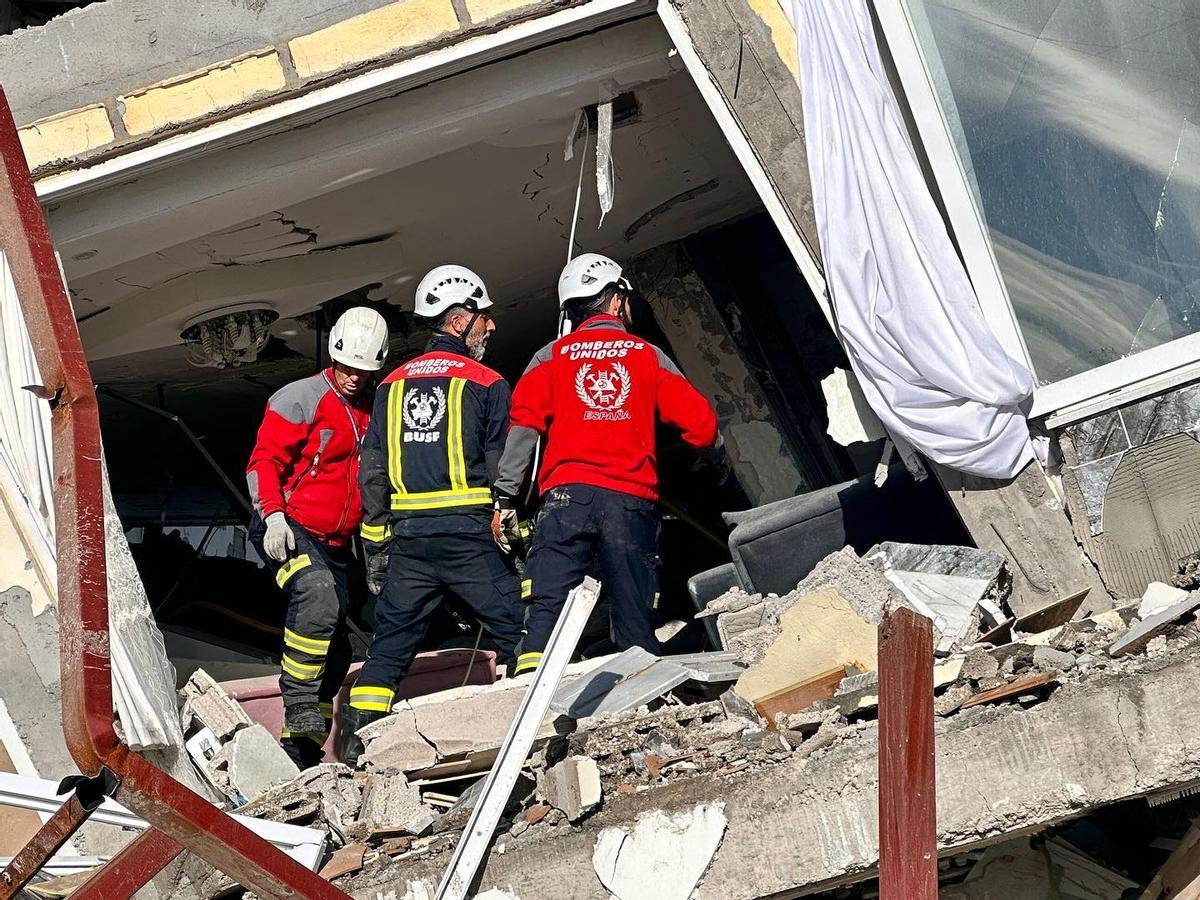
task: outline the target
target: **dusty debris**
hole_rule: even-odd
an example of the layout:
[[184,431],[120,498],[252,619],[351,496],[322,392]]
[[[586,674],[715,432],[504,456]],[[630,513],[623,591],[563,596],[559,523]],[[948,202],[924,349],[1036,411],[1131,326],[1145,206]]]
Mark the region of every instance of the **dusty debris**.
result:
[[1195,610],[1200,604],[1200,591],[1194,591],[1178,603],[1159,612],[1142,621],[1109,646],[1108,653],[1111,657],[1119,657],[1142,648],[1154,638],[1168,629],[1177,621]]
[[1029,693],[1037,692],[1057,683],[1057,672],[1049,672],[1036,675],[1032,675],[999,685],[974,696],[961,705],[964,709],[979,705],[1017,697]]
[[406,834],[416,837],[428,832],[439,815],[422,803],[419,789],[409,784],[404,774],[390,774],[374,773],[368,776],[363,792],[361,809],[357,820],[350,828],[348,834],[355,839],[391,837]]
[[1137,617],[1142,620],[1161,612],[1183,601],[1187,596],[1187,591],[1159,582],[1152,582],[1146,589],[1137,607]]
[[659,809],[638,816],[632,832],[622,828],[606,828],[598,836],[593,854],[593,864],[599,879],[615,900],[639,900],[650,897],[660,900],[688,900],[701,882],[719,848],[727,826],[723,803],[699,804],[693,809],[669,815]]
[[602,798],[600,772],[596,762],[588,756],[572,756],[551,767],[543,774],[538,786],[538,796],[552,807],[562,811],[570,822],[577,822],[600,804]]
[[235,732],[254,724],[239,704],[229,696],[221,686],[204,669],[197,669],[180,691],[183,701],[181,717],[185,734],[200,727],[209,729],[217,741],[223,743],[231,738]]
[[1022,838],[987,848],[964,881],[958,885],[944,887],[939,893],[940,900],[1017,900],[1021,898],[1068,896],[1077,900],[1122,900],[1128,890],[1140,887],[1137,883],[1089,859],[1065,841]]

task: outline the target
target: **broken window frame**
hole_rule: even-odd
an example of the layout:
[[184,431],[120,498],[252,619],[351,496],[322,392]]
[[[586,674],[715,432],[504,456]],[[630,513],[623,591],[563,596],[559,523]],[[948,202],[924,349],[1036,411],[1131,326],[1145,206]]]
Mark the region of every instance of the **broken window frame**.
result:
[[[955,142],[937,95],[934,78],[920,44],[907,0],[873,0],[876,17],[898,75],[897,93],[903,93],[934,184],[943,203],[948,223],[978,298],[983,315],[1009,354],[1033,370],[1031,358],[996,260],[988,230],[973,197]],[[1062,379],[1035,387],[1030,419],[1044,420],[1049,427],[1063,426],[1200,379],[1200,333],[1186,336]]]

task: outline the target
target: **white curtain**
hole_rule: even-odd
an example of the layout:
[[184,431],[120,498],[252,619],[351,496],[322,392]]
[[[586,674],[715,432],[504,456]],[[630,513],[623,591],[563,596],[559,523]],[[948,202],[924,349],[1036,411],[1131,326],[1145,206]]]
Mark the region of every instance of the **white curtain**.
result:
[[[28,549],[48,581],[45,588],[55,598],[57,587],[51,455],[50,405],[23,388],[42,383],[6,257],[0,251],[0,487]],[[104,486],[107,574],[110,608],[110,644],[115,708],[128,744],[136,750],[182,748],[183,737],[176,705],[174,669],[166,655],[162,635],[157,627],[112,499],[105,465]],[[0,515],[6,514],[6,504],[0,502]]]
[[827,283],[844,347],[868,401],[888,430],[937,462],[966,473],[998,479],[1012,478],[1034,458],[1027,422],[1019,407],[1032,393],[1032,377],[1025,367],[1009,357],[989,328],[906,138],[881,62],[865,0],[785,0],[796,28],[801,66],[805,132],[817,224]]

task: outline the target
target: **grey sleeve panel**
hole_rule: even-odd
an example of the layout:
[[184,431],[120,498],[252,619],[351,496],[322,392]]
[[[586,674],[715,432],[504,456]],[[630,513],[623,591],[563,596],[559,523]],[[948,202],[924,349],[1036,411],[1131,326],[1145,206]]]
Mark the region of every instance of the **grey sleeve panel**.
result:
[[317,407],[328,388],[328,384],[321,373],[313,376],[290,383],[279,389],[269,400],[268,408],[292,424],[311,424],[314,420]]
[[537,366],[550,361],[553,357],[554,341],[542,347],[532,358],[523,373],[526,374]]
[[671,374],[681,377],[685,377],[673,360],[670,359],[663,350],[655,345],[651,344],[656,354],[658,363],[660,368]]
[[246,478],[249,494],[253,507],[260,517],[262,516],[262,509],[259,491],[259,486],[258,473],[253,470],[247,472]]
[[527,475],[536,451],[539,435],[535,430],[522,426],[513,426],[509,431],[502,456],[499,462],[499,474],[495,484],[496,491],[504,496],[514,497],[518,495]]

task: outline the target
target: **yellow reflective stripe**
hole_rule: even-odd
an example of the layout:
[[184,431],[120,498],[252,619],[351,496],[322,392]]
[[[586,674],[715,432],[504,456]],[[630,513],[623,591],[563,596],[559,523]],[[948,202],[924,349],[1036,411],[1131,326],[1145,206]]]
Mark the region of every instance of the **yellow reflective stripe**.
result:
[[350,696],[351,700],[351,707],[364,710],[389,712],[395,695],[394,691],[385,687],[373,686],[356,686],[351,688]]
[[311,560],[308,554],[302,554],[284,563],[277,572],[276,576],[276,580],[279,587],[283,588],[291,577],[301,570],[312,565]]
[[401,494],[406,493],[402,477],[403,415],[403,399],[405,380],[400,379],[392,383],[388,399],[387,428],[389,477],[394,491]]
[[360,527],[360,536],[364,539],[376,543],[381,543],[389,539],[391,534],[389,525],[380,525],[374,526],[363,523]]
[[334,706],[333,702],[325,702],[323,701],[318,704],[321,711],[327,718],[333,716]]
[[537,668],[544,654],[541,652],[527,652],[521,654],[518,658],[516,666],[514,670],[514,675],[529,671]]
[[288,674],[302,681],[310,681],[320,677],[324,669],[324,663],[310,664],[301,663],[284,654],[281,661],[281,668]]
[[491,491],[487,488],[469,488],[463,491],[439,491],[393,495],[391,507],[394,510],[417,510],[436,509],[474,505],[487,505],[492,502]]
[[452,378],[450,384],[448,407],[448,438],[447,443],[448,465],[448,475],[452,490],[463,491],[467,489],[465,456],[463,446],[462,399],[466,379]]
[[319,733],[301,732],[293,732],[282,730],[280,736],[281,739],[285,739],[302,738],[310,740],[320,745],[324,744],[329,735],[328,731]]
[[521,583],[521,595],[522,599],[526,599],[532,596],[532,583],[531,579],[524,579]]
[[286,646],[301,652],[312,655],[323,656],[327,654],[331,641],[315,639],[305,637],[285,628],[284,633],[284,641]]

